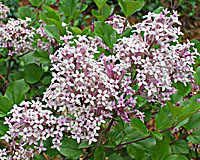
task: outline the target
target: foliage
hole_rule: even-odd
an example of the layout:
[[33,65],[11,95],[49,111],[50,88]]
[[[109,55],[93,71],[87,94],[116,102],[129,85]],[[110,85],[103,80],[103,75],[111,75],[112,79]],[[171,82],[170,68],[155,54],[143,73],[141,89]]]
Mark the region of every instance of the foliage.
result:
[[[198,159],[200,155],[199,151],[200,145],[200,95],[199,91],[200,81],[200,60],[199,49],[200,43],[197,39],[181,43],[180,38],[183,34],[180,30],[179,14],[175,11],[171,12],[162,7],[158,8],[160,4],[156,1],[157,7],[151,6],[156,10],[147,14],[142,22],[132,25],[127,21],[131,16],[142,9],[153,10],[145,6],[150,1],[136,0],[118,0],[118,4],[108,0],[81,1],[65,0],[56,1],[52,0],[29,0],[29,5],[19,7],[16,0],[12,4],[5,0],[0,5],[0,159],[4,160],[11,159],[75,159],[102,160],[106,159],[121,160],[142,159],[163,160],[184,160],[194,158]],[[115,7],[121,10],[125,17],[116,14]],[[91,17],[92,23],[87,26],[85,21]],[[13,4],[17,14],[9,10]],[[179,2],[178,6],[184,8],[185,2]]]

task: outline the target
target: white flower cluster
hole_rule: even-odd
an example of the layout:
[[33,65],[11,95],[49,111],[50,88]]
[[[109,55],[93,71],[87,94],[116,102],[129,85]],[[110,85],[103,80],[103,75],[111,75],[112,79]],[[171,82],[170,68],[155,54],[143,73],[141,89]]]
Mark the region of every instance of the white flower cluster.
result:
[[115,44],[116,57],[120,57],[120,61],[124,61],[125,58],[130,60],[127,62],[127,66],[135,66],[137,72],[136,76],[136,80],[140,86],[140,90],[144,91],[140,94],[143,96],[148,96],[149,100],[152,101],[158,100],[161,102],[167,100],[171,100],[169,96],[175,92],[172,83],[175,82],[182,82],[186,85],[187,82],[193,82],[193,69],[191,65],[195,63],[195,55],[198,55],[197,51],[191,53],[189,49],[192,45],[189,41],[186,43],[180,44],[177,39],[182,33],[180,31],[180,27],[174,27],[174,24],[181,24],[178,20],[178,15],[175,11],[172,15],[168,16],[169,12],[167,9],[160,13],[161,14],[150,13],[146,16],[144,16],[145,20],[131,27],[136,30],[134,30],[132,35],[128,38],[126,37],[119,39],[118,44]]
[[0,3],[0,19],[4,19],[8,16],[7,15],[10,11],[8,7],[6,6],[1,2]]
[[[11,113],[13,117],[5,118],[6,122],[4,123],[9,125],[9,130],[5,136],[1,137],[7,144],[9,149],[6,152],[5,149],[0,151],[1,158],[4,156],[9,159],[22,160],[27,160],[34,156],[33,150],[38,150],[39,153],[46,150],[43,143],[48,137],[53,137],[52,143],[53,143],[52,148],[57,148],[61,145],[61,141],[63,137],[63,133],[64,129],[65,121],[61,116],[57,118],[53,116],[51,111],[47,110],[45,105],[38,101],[34,101],[28,102],[23,101],[20,106],[14,105],[12,110],[8,113]],[[11,158],[6,156],[8,153],[13,153]],[[30,149],[24,149],[28,147]]]
[[30,18],[26,18],[26,20],[17,19],[17,20],[10,18],[7,24],[2,24],[2,26],[0,28],[0,47],[2,47],[9,50],[9,55],[18,54],[22,54],[25,52],[32,51],[34,50],[32,46],[33,41],[34,41],[33,37],[35,33],[34,32],[34,28],[28,26],[28,24],[31,20]]
[[127,24],[125,28],[124,27],[125,21],[126,21],[125,17],[123,17],[119,15],[115,15],[111,16],[107,21],[104,22],[112,26],[118,33],[119,34],[121,34],[123,32],[123,28],[125,30],[132,27],[130,25],[127,21]]

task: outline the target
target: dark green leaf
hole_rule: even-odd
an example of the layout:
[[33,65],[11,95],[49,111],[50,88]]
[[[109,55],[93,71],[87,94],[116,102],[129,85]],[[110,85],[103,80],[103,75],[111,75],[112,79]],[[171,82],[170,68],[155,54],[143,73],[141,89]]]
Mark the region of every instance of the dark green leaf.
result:
[[105,3],[105,4],[102,9],[101,11],[101,15],[104,17],[104,21],[110,16],[111,12],[111,7]]
[[149,134],[149,133],[145,125],[140,119],[134,118],[132,119],[131,120],[131,126],[135,129],[142,133],[143,135],[148,136]]
[[110,155],[108,159],[111,160],[122,160],[124,159],[115,153],[111,154],[113,155]]
[[172,149],[172,152],[176,154],[189,154],[189,149],[188,142],[184,140],[181,139],[177,141],[171,145]]
[[170,155],[169,158],[168,156],[166,160],[188,160],[185,156],[181,155]]
[[166,160],[166,159],[171,153],[171,148],[170,148],[168,140],[164,137],[164,139],[162,141],[158,140],[157,141],[154,151],[151,157],[152,159],[153,160]]
[[22,79],[20,80],[15,81],[11,84],[10,84],[9,88],[6,91],[5,96],[14,104],[18,104],[24,99],[24,95],[29,89],[29,87],[26,82]]
[[198,84],[200,87],[200,66],[196,69],[196,73],[193,75],[195,80]]
[[174,120],[176,120],[176,118],[180,115],[183,110],[183,108],[175,106],[170,102],[166,101],[166,103],[171,113]]
[[100,11],[102,8],[108,0],[94,0],[94,1],[99,9]]
[[141,9],[144,5],[144,0],[135,1],[131,0],[118,0],[118,2],[120,6],[123,11],[123,12],[126,17],[130,16]]
[[105,160],[105,153],[103,145],[100,145],[95,151],[94,156],[94,160]]
[[27,6],[23,6],[19,8],[18,11],[19,18],[23,19],[27,19],[25,18],[28,17],[32,19],[32,21],[35,17],[35,16],[31,9]]
[[60,33],[58,28],[54,25],[46,25],[48,26],[44,26],[45,33],[50,37],[57,39],[55,40],[60,40]]
[[7,114],[3,113],[5,112],[0,111],[0,118],[3,117],[7,116]]
[[200,126],[199,121],[200,123],[200,114],[198,113],[196,113],[190,117],[188,122],[182,126],[188,130],[190,130],[196,128]]
[[197,98],[198,100],[200,98],[200,94],[196,95],[194,95],[190,98],[187,100],[180,103],[180,106],[185,106],[192,103],[197,102]]
[[178,92],[179,92],[181,96],[185,97],[189,92],[190,94],[191,88],[191,86],[188,82],[186,87],[184,84],[185,83],[179,82],[178,81],[175,85],[175,86],[178,90]]
[[6,126],[4,123],[6,121],[0,121],[0,135],[2,135],[2,136],[6,134],[6,130],[7,132],[9,128],[7,124]]
[[51,148],[52,144],[52,139],[54,138],[48,138],[48,139],[44,141],[44,145],[46,149],[47,147],[47,150],[45,152],[46,155],[52,158],[54,158],[59,155],[59,151],[58,150],[54,148],[54,149]]
[[194,114],[199,110],[200,110],[200,103],[195,102],[195,103],[190,104],[184,107],[183,106],[183,110],[181,114],[178,118],[178,123],[182,122],[184,120],[189,117],[190,117]]
[[92,146],[87,144],[89,143],[87,142],[83,142],[79,144],[81,145],[78,146],[78,149],[88,148]]
[[101,38],[110,49],[114,48],[113,47],[113,43],[114,45],[117,41],[117,39],[118,35],[116,30],[115,30],[109,25],[103,22],[96,22],[94,23],[95,27],[95,32],[100,38],[101,36]]
[[61,0],[60,2],[59,9],[63,12],[65,16],[69,18],[69,20],[75,19],[74,18],[75,12],[76,12],[78,8],[77,3],[75,0]]
[[0,111],[4,113],[5,114],[9,112],[12,108],[12,104],[8,98],[4,96],[0,96]]
[[172,103],[175,104],[183,99],[183,95],[182,97],[181,95],[178,91],[174,94],[173,94],[170,96],[171,100]]
[[60,148],[60,153],[65,156],[69,159],[78,159],[83,152],[82,149],[78,149],[79,144],[75,141],[77,140],[66,138],[65,137],[62,141],[62,144]]
[[33,84],[39,81],[41,78],[43,74],[43,69],[39,66],[37,64],[31,63],[33,64],[29,64],[25,66],[24,67],[24,77],[27,82],[31,84]]
[[50,63],[49,54],[47,51],[43,51],[43,50],[39,48],[34,52],[33,56],[36,60],[43,64],[47,64]]
[[187,137],[187,140],[194,144],[199,144],[200,142],[200,128],[198,129],[191,134],[191,135]]
[[43,0],[29,0],[30,3],[34,6],[38,7],[45,1]]
[[173,122],[172,118],[171,113],[167,106],[163,106],[165,107],[162,107],[156,116],[156,126],[158,130],[164,130],[172,126]]
[[151,132],[154,137],[159,140],[162,140],[163,138],[162,133],[161,133],[157,131],[153,131]]

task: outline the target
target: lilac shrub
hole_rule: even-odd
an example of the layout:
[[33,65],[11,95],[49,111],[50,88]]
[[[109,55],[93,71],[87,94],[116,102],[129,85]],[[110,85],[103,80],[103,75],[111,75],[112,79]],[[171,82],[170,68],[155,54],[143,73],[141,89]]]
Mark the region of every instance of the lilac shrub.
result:
[[10,11],[8,7],[6,6],[1,2],[0,3],[0,19],[4,19],[7,18],[7,14],[11,12]]
[[[5,136],[1,137],[7,145],[7,149],[0,149],[0,159],[7,159],[25,160],[33,158],[35,154],[39,154],[47,150],[43,143],[49,138],[52,138],[52,148],[60,149],[64,137],[75,139],[79,143],[86,142],[90,145],[93,143],[98,142],[101,137],[101,131],[106,129],[117,123],[117,118],[122,119],[127,125],[131,125],[131,119],[137,118],[144,122],[145,115],[139,108],[137,104],[137,98],[141,96],[145,98],[150,102],[157,102],[162,105],[167,101],[171,100],[170,96],[175,92],[174,83],[179,82],[183,82],[185,86],[189,83],[196,87],[193,75],[194,71],[192,65],[195,64],[195,59],[198,54],[195,48],[193,53],[189,50],[193,44],[189,42],[181,44],[178,39],[182,33],[177,25],[181,24],[178,19],[178,15],[175,11],[171,15],[167,9],[159,14],[151,13],[143,17],[146,19],[140,23],[133,25],[127,24],[126,19],[117,15],[110,17],[105,23],[109,24],[116,30],[118,34],[122,34],[128,28],[132,30],[129,37],[119,38],[112,49],[108,48],[105,44],[102,39],[96,36],[74,35],[67,29],[67,34],[60,37],[63,42],[54,53],[49,52],[51,46],[58,46],[58,41],[47,34],[44,28],[46,24],[42,23],[40,27],[36,29],[28,25],[30,19],[23,20],[19,19],[9,19],[7,24],[1,24],[0,33],[0,47],[9,50],[9,55],[22,54],[36,50],[33,46],[34,38],[39,36],[36,46],[50,53],[52,79],[50,85],[44,93],[42,99],[34,101],[24,101],[19,105],[15,104],[9,113],[10,117],[5,118],[5,123],[9,128]],[[1,9],[3,14],[9,11],[5,9]],[[98,58],[94,58],[96,54],[101,54]],[[102,55],[99,48],[104,49]],[[105,52],[110,52],[108,56]]]

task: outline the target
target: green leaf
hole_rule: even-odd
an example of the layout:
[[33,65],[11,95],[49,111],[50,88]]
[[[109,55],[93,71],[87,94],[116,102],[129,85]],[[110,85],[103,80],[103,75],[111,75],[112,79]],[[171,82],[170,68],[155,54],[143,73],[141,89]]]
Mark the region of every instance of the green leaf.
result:
[[12,104],[8,98],[4,96],[0,96],[0,111],[3,112],[2,115],[4,113],[5,114],[9,112],[12,108]]
[[126,146],[127,150],[130,157],[137,160],[145,160],[149,157],[150,157],[153,152],[154,148],[156,144],[155,138],[153,137],[151,137],[142,141],[136,142],[138,143],[133,143],[129,145]]
[[39,66],[37,64],[31,63],[33,64],[29,64],[25,66],[24,67],[24,77],[27,82],[31,84],[33,84],[39,81],[41,78],[43,74],[43,69]]
[[118,0],[118,2],[120,6],[123,11],[123,12],[126,17],[130,16],[141,9],[144,5],[144,0],[135,1],[131,0]]
[[75,13],[76,12],[78,8],[77,3],[75,0],[60,0],[59,10],[61,10],[64,14],[65,16],[69,18],[69,20],[70,20],[74,19]]
[[178,81],[175,85],[175,86],[178,90],[178,92],[179,92],[181,96],[185,97],[189,92],[190,94],[191,88],[191,86],[188,82],[186,87],[184,84],[185,83],[179,82]]
[[200,66],[196,69],[196,73],[194,73],[193,77],[194,75],[194,79],[198,84],[200,87]]
[[23,99],[24,101],[24,97],[25,93],[29,90],[29,86],[27,84],[24,80],[25,79],[22,79],[20,80],[15,81],[11,84],[10,85],[8,89],[7,88],[5,95],[12,103],[13,104],[19,104]]
[[62,141],[62,145],[60,147],[60,153],[65,156],[69,159],[76,159],[80,158],[80,155],[84,152],[80,149],[78,149],[79,144],[76,142],[76,140],[68,138],[64,138]]
[[3,113],[5,112],[0,111],[0,118],[3,117],[7,116],[7,114]]
[[50,7],[46,5],[43,5],[43,8],[47,10],[45,12],[43,11],[39,11],[40,15],[40,18],[48,25],[54,25],[52,24],[56,25],[60,30],[62,26],[62,24],[61,19],[59,13],[55,11],[55,10]]
[[95,32],[100,38],[101,36],[101,38],[110,49],[114,48],[113,47],[113,43],[114,45],[117,41],[117,39],[118,35],[116,30],[115,30],[109,25],[103,22],[96,22],[94,23],[95,27]]
[[199,121],[200,123],[200,114],[198,112],[196,113],[190,117],[188,122],[182,126],[188,130],[190,130],[196,128],[200,126]]
[[195,44],[194,46],[197,50],[199,54],[200,52],[200,42],[198,40],[192,39],[194,40],[190,40],[192,41],[190,42]]
[[4,123],[6,121],[0,121],[0,135],[2,135],[2,136],[6,134],[6,130],[7,132],[9,128],[7,124],[6,126]]
[[183,108],[175,106],[170,102],[166,101],[166,103],[171,113],[174,120],[176,120],[176,118],[180,115],[183,110]]
[[19,18],[23,19],[27,19],[25,18],[28,17],[32,19],[32,21],[35,17],[35,16],[31,9],[27,6],[23,6],[19,8],[18,11]]
[[71,30],[77,35],[81,35],[82,31],[80,28],[76,27],[71,27]]
[[100,11],[108,0],[94,0],[94,1],[97,6]]
[[168,140],[164,137],[162,141],[158,140],[157,141],[156,145],[154,149],[154,153],[153,151],[151,158],[153,159],[151,160],[166,160],[166,159],[171,153],[171,148],[170,148]]
[[190,117],[194,114],[199,110],[200,110],[200,103],[195,102],[195,103],[190,104],[184,107],[183,106],[183,110],[181,114],[178,118],[178,122],[176,123],[179,123],[186,119],[186,118]]
[[101,15],[100,15],[99,11],[97,11],[93,9],[92,8],[91,14],[92,12],[92,15],[96,17],[98,20],[99,21],[104,21],[104,17]]
[[104,147],[105,146],[101,145],[95,150],[94,156],[94,160],[105,160],[105,154]]
[[115,153],[114,153],[110,155],[108,159],[111,160],[122,160],[124,159]]
[[168,156],[166,160],[188,160],[185,156],[181,155],[170,155],[169,158]]
[[175,104],[183,99],[183,95],[182,97],[181,95],[178,91],[174,94],[173,94],[170,96],[171,100],[172,103]]
[[187,100],[180,103],[180,106],[185,106],[192,103],[197,102],[197,98],[198,100],[200,98],[200,94],[196,95],[194,95],[190,98]]
[[189,149],[188,142],[184,140],[181,139],[177,141],[171,145],[172,151],[173,153],[178,154],[189,154]]
[[34,6],[38,7],[45,1],[43,0],[29,0],[30,3]]
[[78,149],[88,148],[92,146],[87,143],[89,142],[84,142],[80,143],[80,145],[78,147]]
[[131,120],[131,126],[135,129],[142,133],[143,135],[148,136],[149,134],[149,133],[145,125],[140,119],[134,118],[132,119]]
[[199,144],[200,142],[200,128],[198,129],[191,134],[191,135],[187,137],[187,140],[194,144]]
[[34,155],[34,160],[46,160],[46,158],[42,155]]
[[163,139],[162,133],[161,133],[157,131],[153,131],[151,132],[152,136],[154,136],[156,139],[161,140]]
[[102,9],[101,11],[101,15],[104,17],[104,21],[110,16],[111,12],[111,7],[105,3],[105,4]]
[[58,150],[54,148],[54,149],[51,148],[52,144],[52,139],[54,138],[48,138],[48,139],[44,141],[44,145],[46,149],[47,147],[47,150],[45,152],[46,155],[52,158],[54,158],[59,155],[59,151]]
[[46,25],[48,26],[44,26],[45,33],[50,37],[57,39],[55,40],[60,40],[60,33],[58,28],[54,25]]
[[152,12],[158,14],[161,12],[162,12],[163,8],[164,10],[165,8],[161,6],[159,7],[155,10]]
[[158,130],[164,130],[172,126],[173,122],[172,118],[171,113],[167,106],[163,106],[160,110],[156,116],[156,126]]
[[43,51],[43,50],[39,48],[34,52],[33,56],[36,60],[43,64],[47,64],[50,63],[49,54],[47,51]]

